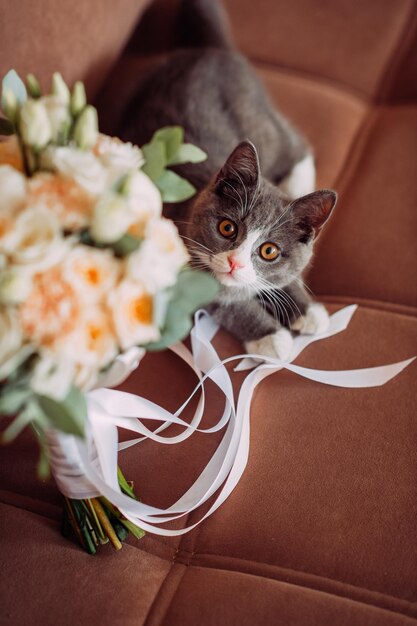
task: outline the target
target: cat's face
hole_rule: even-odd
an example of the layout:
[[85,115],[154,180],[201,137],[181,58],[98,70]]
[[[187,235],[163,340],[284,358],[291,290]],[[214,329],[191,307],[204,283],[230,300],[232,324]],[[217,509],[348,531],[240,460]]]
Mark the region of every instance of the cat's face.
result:
[[237,297],[250,297],[259,291],[283,287],[289,284],[301,274],[311,258],[314,239],[329,216],[336,202],[336,194],[329,190],[315,192],[298,200],[291,201],[273,185],[260,177],[256,150],[250,142],[243,142],[237,147],[213,181],[200,195],[194,205],[187,234],[190,239],[186,240],[195,266],[209,269],[224,287],[228,288]]

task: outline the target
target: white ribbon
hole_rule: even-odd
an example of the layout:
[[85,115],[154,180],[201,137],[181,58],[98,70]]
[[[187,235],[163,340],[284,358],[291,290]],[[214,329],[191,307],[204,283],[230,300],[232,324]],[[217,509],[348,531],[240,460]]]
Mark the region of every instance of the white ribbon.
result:
[[[125,392],[103,388],[88,392],[88,414],[87,435],[85,440],[53,431],[48,434],[53,472],[60,490],[67,496],[73,498],[85,498],[103,495],[128,519],[145,530],[159,535],[172,536],[181,535],[193,529],[218,508],[235,488],[247,464],[249,449],[250,421],[250,406],[254,389],[265,377],[282,369],[286,369],[308,379],[326,384],[344,387],[372,387],[382,385],[393,378],[412,362],[413,358],[390,365],[356,370],[324,371],[297,366],[291,362],[312,342],[330,337],[346,329],[357,307],[353,305],[339,311],[331,316],[329,330],[317,336],[299,336],[295,338],[292,353],[287,361],[256,355],[240,355],[221,360],[211,342],[218,328],[207,312],[201,310],[195,314],[195,324],[191,332],[191,353],[182,343],[170,348],[191,367],[199,379],[198,385],[180,408],[174,414],[144,398]],[[217,449],[193,485],[173,504],[165,509],[151,506],[132,499],[121,492],[117,478],[118,452],[147,439],[166,444],[174,444],[184,440],[195,432],[214,433],[225,428],[225,432]],[[211,380],[224,395],[224,408],[218,422],[210,428],[202,428],[205,399],[204,384],[207,379]],[[176,530],[160,527],[165,523],[183,518],[206,502],[218,490],[217,496],[207,512],[195,523]],[[242,384],[236,407],[230,375],[224,365],[237,360],[241,361],[236,370],[252,369]],[[130,373],[142,355],[140,351],[129,358],[121,356],[115,369],[117,384]],[[191,423],[187,423],[180,417],[184,409],[199,390],[201,395]],[[118,426],[140,435],[128,442],[118,443]],[[184,428],[179,435],[160,434],[174,423]],[[146,426],[146,420],[160,421],[161,425],[153,432]]]

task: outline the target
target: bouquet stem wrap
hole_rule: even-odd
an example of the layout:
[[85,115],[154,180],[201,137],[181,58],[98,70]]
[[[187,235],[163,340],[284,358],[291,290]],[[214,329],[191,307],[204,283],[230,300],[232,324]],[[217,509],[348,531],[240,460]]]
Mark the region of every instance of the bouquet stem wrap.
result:
[[[389,365],[364,369],[337,371],[324,371],[297,366],[291,362],[312,342],[330,337],[346,329],[357,306],[349,306],[332,315],[328,331],[318,336],[300,336],[296,338],[290,359],[286,361],[255,355],[238,355],[221,361],[211,342],[218,328],[206,311],[198,311],[195,316],[195,324],[191,333],[192,352],[180,343],[171,348],[195,373],[200,381],[191,395],[176,412],[172,413],[144,398],[121,391],[103,388],[91,391],[88,395],[88,427],[86,440],[53,432],[48,433],[53,473],[62,492],[70,498],[87,498],[101,495],[118,508],[124,517],[144,530],[160,535],[175,536],[187,533],[215,511],[234,490],[247,464],[250,438],[250,409],[253,390],[263,378],[284,368],[308,379],[324,384],[355,388],[380,386],[384,384],[403,370],[413,359]],[[217,450],[190,489],[168,508],[162,509],[134,500],[121,492],[117,479],[118,452],[148,439],[167,445],[175,444],[191,436],[195,431],[213,433],[224,428],[225,432]],[[204,384],[207,379],[211,380],[224,395],[224,407],[217,423],[209,429],[201,427],[205,398]],[[197,509],[217,491],[218,492],[208,511],[194,524],[174,530],[162,527],[166,522],[177,521]],[[242,385],[236,403],[234,397],[231,378],[225,366],[229,362],[240,360],[238,370],[254,368],[253,358],[262,362],[248,374]],[[197,391],[201,392],[197,408],[190,423],[185,422],[180,415]],[[122,443],[118,442],[118,426],[137,434],[134,439]],[[184,431],[174,436],[163,434],[172,423],[182,426]],[[161,424],[154,432],[145,425],[147,420],[158,420]],[[126,365],[125,376],[132,370]]]

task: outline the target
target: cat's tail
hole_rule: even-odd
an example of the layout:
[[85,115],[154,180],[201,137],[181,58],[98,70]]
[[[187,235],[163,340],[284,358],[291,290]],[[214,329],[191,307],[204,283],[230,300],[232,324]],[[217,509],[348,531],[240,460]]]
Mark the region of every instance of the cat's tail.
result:
[[219,0],[182,0],[179,18],[181,33],[182,44],[187,47],[210,47],[228,49],[232,47],[232,41],[229,23],[224,7]]

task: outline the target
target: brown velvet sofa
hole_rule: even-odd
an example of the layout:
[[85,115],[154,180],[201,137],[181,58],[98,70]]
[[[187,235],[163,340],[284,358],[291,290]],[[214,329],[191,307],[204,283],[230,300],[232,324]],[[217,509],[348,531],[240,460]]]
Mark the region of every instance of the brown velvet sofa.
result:
[[[178,540],[147,535],[142,541],[130,540],[118,554],[107,545],[93,558],[59,535],[60,498],[52,482],[38,482],[35,473],[37,448],[29,432],[1,451],[1,580],[0,623],[7,625],[140,625],[341,625],[393,626],[417,623],[417,459],[416,362],[383,388],[352,390],[324,386],[282,371],[266,379],[257,389],[252,406],[250,459],[240,483],[226,503],[196,530]],[[417,235],[417,9],[415,0],[226,0],[237,45],[253,62],[278,105],[306,133],[316,151],[319,185],[336,188],[340,195],[339,205],[319,241],[316,258],[308,277],[311,288],[332,312],[348,302],[360,304],[351,324],[344,333],[309,347],[296,362],[325,370],[364,367],[402,360],[417,353],[416,239]],[[31,70],[45,77],[60,68],[68,82],[85,77],[91,98],[99,105],[104,130],[116,133],[121,114],[132,93],[132,80],[149,56],[176,44],[175,0],[153,4],[143,20],[142,14],[149,2],[137,0],[71,2],[3,0],[0,4],[0,68],[3,75],[12,65],[23,74]],[[146,502],[167,506],[192,482],[218,443],[219,436],[195,435],[182,445],[162,447],[148,443],[123,453],[123,468]],[[123,387],[176,408],[195,384],[186,369],[169,352],[148,356]],[[215,342],[223,357],[241,350],[236,341],[222,331]],[[207,415],[215,417],[221,400],[213,393]],[[236,374],[233,378],[238,386],[244,375]]]

